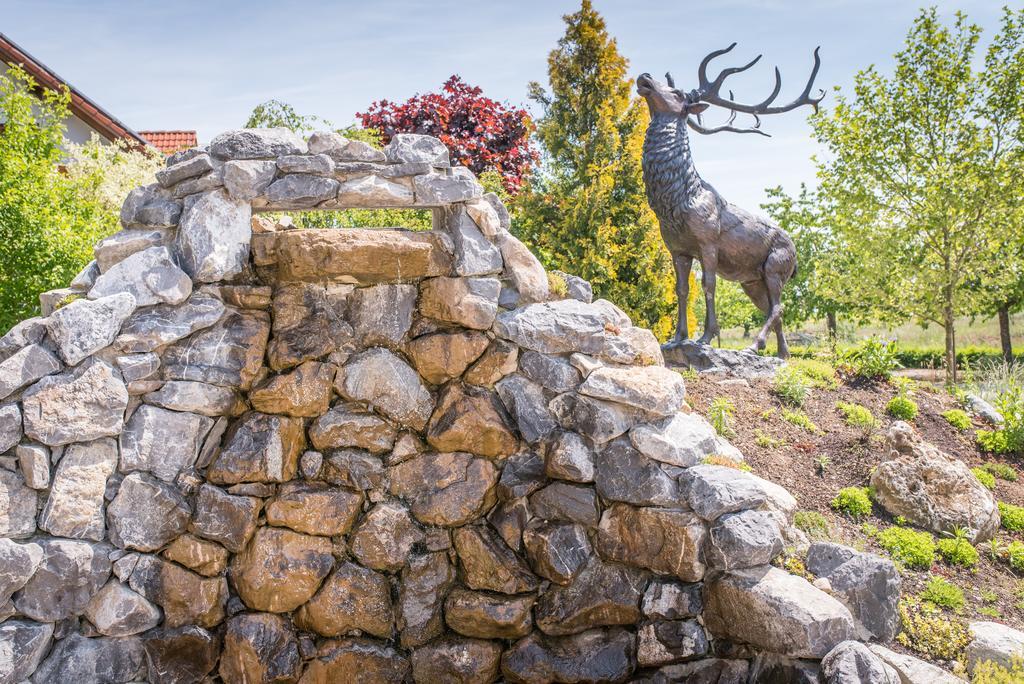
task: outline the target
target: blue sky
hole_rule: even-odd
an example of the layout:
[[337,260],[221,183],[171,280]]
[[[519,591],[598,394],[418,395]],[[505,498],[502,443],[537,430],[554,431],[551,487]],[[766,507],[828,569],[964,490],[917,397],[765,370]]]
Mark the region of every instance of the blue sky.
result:
[[[274,97],[290,103],[300,111],[344,124],[376,98],[401,99],[436,87],[456,72],[496,99],[524,105],[529,80],[546,81],[547,55],[563,32],[562,16],[578,8],[578,0],[471,2],[465,0],[325,2],[178,0],[173,2],[94,0],[0,0],[0,30],[128,125],[137,129],[197,129],[201,141],[242,124],[255,104]],[[647,71],[659,76],[670,69],[679,87],[690,88],[702,55],[737,40],[736,61],[764,52],[762,64],[736,80],[736,97],[755,101],[771,88],[771,64],[780,65],[783,77],[782,101],[798,94],[809,71],[813,47],[820,44],[823,63],[818,84],[848,88],[856,71],[872,63],[888,70],[921,3],[905,0],[705,0],[701,2],[630,0],[594,0],[635,75]],[[763,127],[773,138],[731,135],[695,136],[694,153],[699,172],[732,201],[755,210],[765,187],[780,184],[793,192],[802,181],[813,185],[815,147],[802,111],[765,119]],[[935,3],[946,18],[962,9],[990,35],[998,23],[1001,3],[988,0],[939,1]]]

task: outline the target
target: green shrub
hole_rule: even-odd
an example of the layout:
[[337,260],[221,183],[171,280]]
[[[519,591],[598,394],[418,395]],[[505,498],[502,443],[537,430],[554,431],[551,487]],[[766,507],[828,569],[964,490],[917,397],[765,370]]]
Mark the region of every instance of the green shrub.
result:
[[890,400],[886,407],[886,412],[897,419],[908,421],[913,421],[918,413],[918,406],[912,399],[902,396],[897,396]]
[[836,389],[840,383],[834,367],[823,360],[815,358],[791,358],[786,364],[805,377],[813,387],[825,389]]
[[564,276],[549,271],[547,274],[549,289],[550,293],[559,299],[565,299],[568,295],[568,285]]
[[1005,549],[1007,560],[1011,568],[1019,572],[1024,570],[1024,543],[1017,541],[1012,541]]
[[[903,367],[912,368],[942,368],[945,364],[945,350],[941,347],[909,347],[901,346],[896,350],[895,357]],[[999,348],[991,346],[968,345],[957,350],[956,357],[958,368],[970,368],[1002,362],[1002,353]],[[1014,354],[1018,361],[1024,361],[1024,353]]]
[[996,485],[996,480],[995,476],[983,468],[981,467],[972,467],[971,471],[982,485],[990,490],[994,490]]
[[731,399],[724,397],[718,397],[711,403],[709,413],[709,421],[719,435],[726,437],[733,435],[731,425],[735,410],[735,406]]
[[777,370],[773,383],[773,391],[783,402],[796,407],[802,406],[809,395],[810,389],[810,383],[804,375],[793,367],[786,366]]
[[809,432],[817,434],[821,432],[817,425],[802,411],[796,410],[784,410],[781,417],[786,421]]
[[951,409],[940,414],[951,426],[961,431],[965,431],[971,428],[972,422],[970,418],[966,412],[960,409]]
[[871,337],[860,345],[845,352],[842,356],[845,366],[854,374],[862,378],[887,380],[891,377],[892,371],[900,366],[897,358],[895,341],[886,342],[877,337]]
[[1012,466],[1002,463],[989,462],[991,463],[983,464],[982,468],[991,473],[1000,479],[1007,481],[1016,481],[1018,476],[1016,472]]
[[921,599],[937,606],[959,612],[963,609],[965,602],[963,591],[955,585],[941,577],[933,576],[929,580],[924,590],[920,595]]
[[908,596],[899,602],[899,609],[902,631],[897,637],[897,641],[904,646],[933,659],[954,660],[961,658],[972,638],[964,621],[958,618],[947,617],[937,607]]
[[868,408],[858,404],[841,401],[837,402],[836,407],[844,416],[845,422],[850,426],[860,428],[868,432],[876,426],[876,420]]
[[994,401],[995,407],[1005,419],[1000,431],[1004,434],[1007,445],[1008,453],[1024,453],[1024,384],[1018,380],[1015,374],[1005,388]]
[[794,525],[799,529],[803,531],[812,539],[826,539],[830,537],[830,527],[827,518],[819,512],[813,511],[797,511],[794,516]]
[[1002,502],[998,502],[998,506],[1001,518],[1001,526],[1008,531],[1019,531],[1024,530],[1024,507],[1014,505]]
[[982,661],[975,664],[971,684],[1019,684],[1024,681],[1024,657],[1014,655],[1011,659],[1009,669],[991,660]]
[[909,568],[926,569],[930,567],[934,561],[936,547],[932,535],[926,532],[920,532],[904,527],[894,526],[881,531],[877,536],[877,540],[880,546],[888,552],[893,558]]
[[1013,453],[1013,449],[1011,449],[1007,433],[1002,430],[978,430],[976,433],[976,440],[980,449],[986,452],[997,454],[1008,454]]
[[966,537],[965,535],[958,535],[952,538],[948,538],[940,539],[937,543],[937,548],[939,553],[948,564],[958,566],[969,568],[976,566],[979,561],[979,553]]
[[840,490],[831,503],[832,508],[846,513],[855,519],[871,514],[872,503],[869,497],[867,488],[859,487],[847,487]]

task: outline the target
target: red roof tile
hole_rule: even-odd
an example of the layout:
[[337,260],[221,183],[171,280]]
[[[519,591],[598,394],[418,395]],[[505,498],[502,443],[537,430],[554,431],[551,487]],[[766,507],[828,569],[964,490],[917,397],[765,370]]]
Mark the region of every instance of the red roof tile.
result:
[[175,152],[197,146],[197,135],[195,130],[176,130],[174,131],[137,131],[143,138],[166,155],[169,155]]

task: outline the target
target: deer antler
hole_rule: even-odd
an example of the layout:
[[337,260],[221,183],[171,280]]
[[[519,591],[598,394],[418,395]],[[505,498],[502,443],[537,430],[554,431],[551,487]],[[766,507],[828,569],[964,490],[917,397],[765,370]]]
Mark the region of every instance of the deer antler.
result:
[[[759,130],[760,122],[759,116],[787,112],[804,105],[812,105],[816,111],[825,94],[824,89],[819,89],[820,94],[816,97],[809,96],[820,67],[819,45],[814,51],[814,64],[809,78],[803,91],[798,98],[788,104],[772,106],[781,90],[781,72],[775,67],[775,83],[772,91],[767,98],[757,104],[749,105],[734,101],[731,90],[728,99],[721,97],[720,91],[725,81],[729,76],[748,70],[760,60],[761,54],[743,66],[724,68],[712,82],[707,77],[707,67],[712,60],[731,51],[736,46],[735,42],[726,48],[711,52],[702,60],[698,68],[699,87],[688,94],[688,98],[693,102],[703,102],[724,107],[731,111],[729,124],[711,129],[706,129],[688,119],[689,126],[698,132],[707,134],[725,131],[743,133],[758,133],[768,135]],[[756,123],[753,128],[737,128],[730,125],[734,119],[737,112],[754,115]]]

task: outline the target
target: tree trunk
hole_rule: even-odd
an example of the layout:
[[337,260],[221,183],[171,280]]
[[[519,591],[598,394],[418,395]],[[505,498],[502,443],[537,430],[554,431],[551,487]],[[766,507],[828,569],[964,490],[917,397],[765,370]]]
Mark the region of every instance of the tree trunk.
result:
[[946,384],[949,386],[955,385],[957,381],[956,346],[955,341],[954,317],[952,306],[947,303],[943,313],[943,324],[945,335],[945,356]]
[[1009,323],[1009,305],[1004,303],[998,308],[998,318],[1000,334],[1000,340],[1002,353],[1004,360],[1008,363],[1012,363],[1013,359],[1013,354]]
[[833,342],[837,339],[837,322],[836,313],[833,311],[828,311],[826,314],[827,334],[830,341]]

